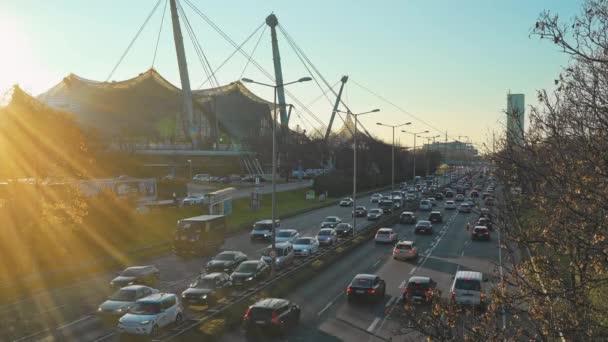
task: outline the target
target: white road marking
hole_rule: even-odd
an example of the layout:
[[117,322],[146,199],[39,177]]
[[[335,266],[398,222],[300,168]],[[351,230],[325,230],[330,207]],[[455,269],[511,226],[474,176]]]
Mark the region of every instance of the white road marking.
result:
[[50,329],[48,328],[43,330],[42,330],[26,336],[20,338],[15,340],[12,341],[15,342],[26,340],[38,335],[49,331]]
[[92,315],[88,315],[81,318],[63,325],[57,328],[56,330],[61,330],[89,319],[93,317]]
[[[414,273],[417,269],[417,267],[415,267],[411,269],[409,273],[410,275]],[[405,284],[405,281],[404,282]]]
[[381,261],[380,259],[376,261],[372,266],[372,267],[376,267]]
[[461,253],[461,256],[464,256],[464,249]]
[[366,332],[373,332],[373,331],[378,323],[380,322],[380,318],[378,317],[377,316],[366,330],[368,331]]
[[406,281],[407,280],[403,280],[403,281],[399,286],[398,288],[401,289],[405,287]]
[[385,308],[386,308],[390,307],[397,298],[398,297],[391,297],[387,303],[385,304]]
[[[431,255],[434,250],[437,245],[438,247],[438,243],[437,243],[425,252],[426,255],[418,267],[419,268],[421,268],[426,262]],[[439,235],[439,239],[438,242],[442,239],[445,234],[447,230],[445,231],[444,231]],[[457,215],[455,214],[450,218],[449,222],[451,222],[454,218]]]
[[343,296],[343,292],[341,292],[333,298],[321,311],[319,311],[317,315],[320,316],[335,303],[336,300]]
[[109,338],[110,337],[114,336],[115,333],[113,332],[111,333],[110,333],[106,335],[100,337],[94,340],[93,342],[98,342],[103,341]]

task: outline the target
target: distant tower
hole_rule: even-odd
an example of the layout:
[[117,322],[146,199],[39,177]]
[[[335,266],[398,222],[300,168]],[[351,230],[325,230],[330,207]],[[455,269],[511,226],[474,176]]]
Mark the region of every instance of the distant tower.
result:
[[524,137],[525,107],[525,99],[524,94],[507,94],[507,139],[510,144],[522,145]]

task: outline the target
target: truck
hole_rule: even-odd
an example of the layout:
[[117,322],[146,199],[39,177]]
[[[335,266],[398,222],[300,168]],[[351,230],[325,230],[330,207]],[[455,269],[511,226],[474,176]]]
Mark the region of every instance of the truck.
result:
[[226,219],[224,215],[199,215],[201,216],[192,217],[178,220],[176,230],[173,237],[173,252],[178,255],[197,255],[199,256],[212,254],[218,250],[224,242],[226,227]]

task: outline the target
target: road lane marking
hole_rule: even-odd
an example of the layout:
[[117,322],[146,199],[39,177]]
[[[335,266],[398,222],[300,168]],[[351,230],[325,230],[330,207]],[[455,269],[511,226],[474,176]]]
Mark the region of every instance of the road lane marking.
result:
[[111,333],[104,335],[94,340],[93,342],[98,342],[103,341],[109,338],[110,337],[114,336],[114,334],[116,333],[112,332]]
[[337,300],[342,296],[343,296],[343,292],[342,291],[337,295],[329,302],[328,303],[322,310],[317,313],[317,316],[321,316],[324,312],[332,306],[335,302]]
[[43,330],[42,330],[26,336],[19,338],[20,339],[13,340],[13,342],[17,342],[29,339],[33,337],[41,334],[44,333],[48,332],[50,329],[48,328]]
[[69,327],[73,325],[77,324],[81,322],[89,319],[93,317],[92,315],[88,315],[81,318],[63,325],[57,328],[56,330],[61,330]]
[[464,249],[461,253],[461,256],[464,256]]
[[377,260],[372,266],[372,268],[377,266],[381,261],[381,259]]
[[416,271],[417,267],[415,267],[411,269],[409,273],[410,275],[414,273]]
[[378,317],[376,317],[370,325],[366,330],[366,331],[372,333],[376,326],[380,321],[380,318]]
[[385,304],[385,308],[387,308],[393,304],[393,302],[398,298],[396,297],[391,297],[387,303]]
[[406,281],[407,280],[403,280],[403,281],[399,286],[398,288],[401,289],[405,287]]

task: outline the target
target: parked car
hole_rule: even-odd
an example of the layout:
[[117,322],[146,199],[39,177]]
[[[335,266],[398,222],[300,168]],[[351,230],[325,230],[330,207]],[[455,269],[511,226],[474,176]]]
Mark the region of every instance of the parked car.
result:
[[298,239],[294,240],[293,245],[294,253],[296,257],[303,257],[312,255],[318,252],[319,247],[319,243],[317,239],[313,237],[299,237]]
[[432,225],[430,221],[418,221],[416,224],[414,232],[416,234],[433,234],[433,229]]
[[146,266],[137,266],[129,267],[124,270],[116,277],[110,282],[110,286],[115,289],[124,287],[126,286],[139,284],[140,285],[147,285],[155,288],[158,284],[160,276],[160,272],[156,266],[152,265],[148,265]]
[[429,277],[413,276],[408,280],[407,284],[404,288],[402,298],[404,303],[406,302],[410,302],[414,304],[424,304],[431,303],[436,290],[437,284],[434,280]]
[[416,259],[418,256],[418,251],[413,241],[407,241],[403,240],[397,242],[394,248],[392,253],[395,260],[405,260]]
[[327,216],[321,224],[321,228],[335,228],[341,221],[341,219],[339,217],[335,216]]
[[457,206],[455,202],[451,200],[449,200],[445,202],[445,204],[444,208],[447,210],[453,210],[457,209]]
[[132,309],[126,314],[119,319],[118,328],[118,333],[124,333],[140,335],[155,335],[160,329],[173,323],[179,323],[183,317],[183,308],[176,294],[166,293],[157,293],[138,300]]
[[182,200],[181,204],[184,206],[201,205],[204,203],[205,197],[204,195],[200,194],[190,194]]
[[492,238],[490,238],[490,233],[487,227],[483,226],[477,226],[472,230],[471,235],[471,239],[474,240],[484,240],[488,241]]
[[224,272],[229,274],[235,270],[238,265],[247,259],[247,255],[239,251],[223,251],[215,256],[207,263],[205,268],[206,272]]
[[354,232],[353,226],[348,223],[342,222],[337,225],[335,229],[337,234],[339,237],[352,236]]
[[[275,262],[275,266],[278,270],[289,266],[292,264],[295,257],[295,254],[293,250],[293,245],[289,242],[282,242],[280,243],[275,243],[275,249],[276,253]],[[272,261],[271,253],[272,249],[272,244],[262,251],[262,255],[260,259],[270,265]]]
[[392,228],[380,228],[376,233],[374,239],[376,243],[392,243],[396,241],[398,241],[398,236],[396,232],[394,232]]
[[287,242],[291,242],[299,237],[299,234],[297,230],[291,229],[280,229],[276,234],[275,241],[276,243]]
[[230,276],[232,280],[234,286],[245,286],[256,282],[269,276],[270,274],[270,268],[266,262],[259,260],[248,260],[240,264]]
[[440,211],[432,211],[429,215],[428,220],[432,223],[442,223],[443,221],[442,215]]
[[[273,230],[272,220],[266,219],[254,223],[253,228],[250,234],[250,238],[253,242],[253,240],[272,240],[272,228]],[[275,226],[274,224],[275,229],[280,227],[280,221],[275,219]]]
[[386,290],[385,281],[380,278],[379,276],[371,274],[357,274],[346,289],[346,294],[348,302],[350,303],[358,299],[380,301],[384,298]]
[[102,319],[108,319],[112,320],[117,319],[127,313],[135,304],[137,300],[159,292],[159,290],[143,285],[132,285],[121,288],[112,294],[101,304],[99,306],[97,310],[97,315]]
[[229,295],[232,289],[232,281],[229,275],[223,272],[213,272],[215,273],[204,274],[198,277],[195,281],[191,283],[187,289],[183,291],[181,296],[184,302],[188,304],[200,304],[213,305],[220,299]]
[[320,229],[316,237],[319,242],[320,245],[333,245],[338,242],[337,241],[337,233],[335,229],[331,228],[324,228]]
[[243,323],[244,329],[247,335],[251,335],[268,332],[275,333],[286,333],[288,329],[292,329],[296,327],[300,320],[301,310],[299,306],[285,299],[273,298],[266,298],[255,303],[248,308],[243,318]]
[[472,209],[471,205],[467,203],[461,203],[458,208],[458,212],[465,213],[471,213]]
[[339,205],[341,207],[349,207],[353,205],[353,199],[349,197],[347,197],[340,200]]
[[486,296],[482,288],[483,276],[481,272],[467,271],[458,271],[455,276],[451,288],[450,292],[452,300],[458,304],[483,308],[485,305]]
[[371,196],[371,201],[372,203],[376,203],[382,198],[382,194],[378,193],[376,193]]
[[364,217],[366,216],[368,212],[366,207],[364,206],[357,206],[353,212],[353,215],[357,217]]
[[367,215],[368,222],[369,221],[375,221],[381,218],[383,214],[384,213],[382,209],[374,208],[375,209],[370,209]]
[[405,211],[400,214],[400,223],[407,224],[411,224],[416,223],[416,217],[414,213],[413,212]]

